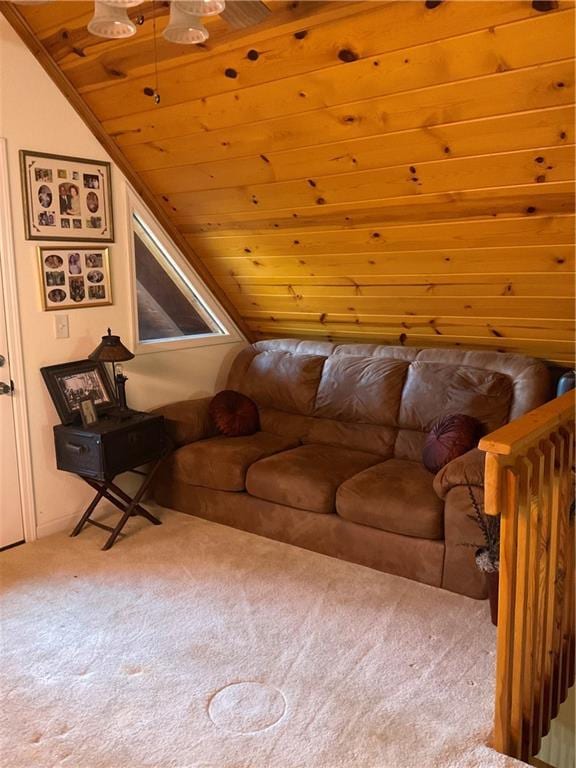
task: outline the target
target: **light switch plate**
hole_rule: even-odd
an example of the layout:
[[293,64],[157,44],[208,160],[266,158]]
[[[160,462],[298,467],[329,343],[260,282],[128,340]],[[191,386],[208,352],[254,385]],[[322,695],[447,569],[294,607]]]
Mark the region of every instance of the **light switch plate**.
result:
[[67,314],[60,314],[55,316],[55,334],[57,339],[63,339],[69,337],[69,322]]

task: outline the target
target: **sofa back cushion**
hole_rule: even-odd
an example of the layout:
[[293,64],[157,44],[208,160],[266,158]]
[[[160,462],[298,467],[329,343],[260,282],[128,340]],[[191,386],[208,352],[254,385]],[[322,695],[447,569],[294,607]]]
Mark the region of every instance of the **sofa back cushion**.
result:
[[254,356],[247,367],[243,380],[238,389],[251,398],[260,406],[302,415],[308,415],[312,413],[323,366],[326,360],[325,356],[309,355],[296,355],[279,350],[272,350],[263,352]]
[[428,432],[436,421],[441,417],[457,413],[473,417],[480,422],[485,433],[490,432],[508,421],[512,397],[512,382],[506,375],[494,371],[458,365],[414,361],[410,364],[402,396],[398,421],[401,428]]
[[328,357],[324,366],[316,398],[314,416],[340,421],[391,426],[396,424],[400,403],[408,366],[408,362],[357,356],[342,355]]
[[300,438],[303,443],[314,443],[348,448],[360,451],[372,453],[385,459],[393,457],[397,432],[396,428],[373,424],[348,422],[322,418],[313,418],[305,435]]
[[259,405],[262,430],[299,439],[303,443],[319,443],[363,450],[383,456],[421,461],[422,448],[432,424],[440,417],[455,413],[466,414],[479,420],[486,433],[545,402],[551,396],[549,372],[542,362],[518,355],[455,349],[424,349],[362,344],[345,344],[281,339],[258,342],[243,350],[233,363],[227,386],[246,394]]

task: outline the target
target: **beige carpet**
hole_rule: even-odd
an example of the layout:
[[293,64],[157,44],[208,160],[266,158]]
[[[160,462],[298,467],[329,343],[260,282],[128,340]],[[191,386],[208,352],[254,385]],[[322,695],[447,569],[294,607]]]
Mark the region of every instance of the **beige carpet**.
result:
[[426,768],[520,766],[486,747],[490,731],[493,692],[494,638],[486,604],[179,514],[165,511],[163,527],[154,527],[139,518],[126,527],[131,532],[108,552],[99,551],[106,533],[90,527],[75,540],[59,535],[2,553],[2,767],[17,768]]

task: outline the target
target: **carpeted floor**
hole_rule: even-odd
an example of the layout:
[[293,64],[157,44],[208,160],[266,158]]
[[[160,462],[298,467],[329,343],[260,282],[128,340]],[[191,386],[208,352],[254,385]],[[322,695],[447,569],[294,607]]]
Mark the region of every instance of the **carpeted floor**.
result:
[[76,540],[59,535],[0,554],[2,573],[2,765],[8,768],[487,768],[521,766],[488,748],[493,700],[494,633],[485,604],[173,512],[164,512],[161,528],[136,519],[126,526],[130,533],[108,552],[99,551],[106,534],[89,526]]

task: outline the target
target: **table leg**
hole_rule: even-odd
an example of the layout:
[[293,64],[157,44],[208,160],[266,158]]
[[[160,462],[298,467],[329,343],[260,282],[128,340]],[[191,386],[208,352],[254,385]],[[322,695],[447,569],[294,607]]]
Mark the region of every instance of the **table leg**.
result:
[[90,485],[98,491],[95,497],[86,510],[70,535],[72,537],[77,536],[81,531],[102,498],[102,497],[107,495],[107,489],[111,481],[106,481],[100,485],[95,483]]
[[[134,513],[145,517],[155,524],[161,524],[161,522],[156,518],[152,515],[144,508],[139,504],[137,504]],[[116,485],[114,483],[110,483],[110,489],[119,497],[127,503],[130,503],[132,500],[129,495]]]
[[[105,544],[101,549],[105,551],[111,548],[122,529],[130,517],[134,514],[137,507],[139,507],[139,503],[150,484],[163,459],[159,459],[154,465],[135,495],[126,508],[124,513]],[[157,525],[162,522],[148,513],[145,516]],[[125,492],[121,491],[123,497]]]
[[[106,491],[102,497],[109,501],[121,511],[124,513],[128,504],[118,499],[112,495],[112,492]],[[97,481],[87,478],[83,478],[85,482],[95,489],[99,489],[99,485]],[[108,482],[108,487],[113,491],[116,487],[113,482]],[[130,497],[125,494],[127,503],[131,501]],[[145,511],[139,504],[137,509]]]

